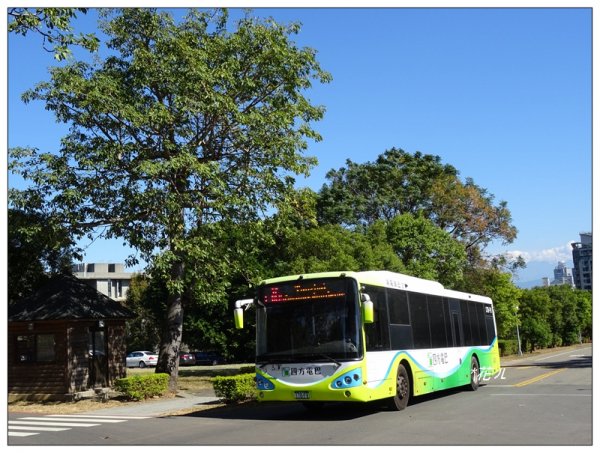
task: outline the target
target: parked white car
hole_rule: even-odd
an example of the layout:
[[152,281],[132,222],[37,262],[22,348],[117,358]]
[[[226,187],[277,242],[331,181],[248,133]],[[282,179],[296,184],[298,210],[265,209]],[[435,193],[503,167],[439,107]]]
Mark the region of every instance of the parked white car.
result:
[[134,351],[126,355],[126,367],[135,367],[144,368],[148,366],[151,367],[156,367],[158,359],[158,354],[150,351]]

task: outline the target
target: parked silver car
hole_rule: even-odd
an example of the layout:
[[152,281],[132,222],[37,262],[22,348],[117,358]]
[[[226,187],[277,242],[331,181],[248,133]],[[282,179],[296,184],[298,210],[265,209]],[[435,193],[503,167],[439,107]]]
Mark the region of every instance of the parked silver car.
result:
[[151,367],[156,367],[158,359],[158,354],[150,351],[134,351],[126,355],[126,367],[137,367],[144,368],[148,366]]

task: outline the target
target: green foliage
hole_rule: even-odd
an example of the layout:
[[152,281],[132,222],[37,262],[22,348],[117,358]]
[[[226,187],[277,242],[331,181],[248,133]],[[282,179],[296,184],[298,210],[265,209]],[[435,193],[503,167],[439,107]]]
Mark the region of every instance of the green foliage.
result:
[[34,292],[46,283],[49,277],[56,274],[70,274],[72,260],[80,257],[67,231],[51,215],[21,210],[8,209],[8,230],[7,253],[8,257],[7,276],[8,303],[11,303],[29,295]]
[[346,160],[346,167],[331,171],[326,175],[331,184],[324,185],[319,194],[319,218],[320,222],[353,225],[371,225],[377,220],[389,220],[401,214],[416,214],[428,208],[432,201],[434,182],[439,179],[457,175],[457,170],[449,165],[443,165],[439,156],[425,155],[419,152],[413,155],[400,149],[392,148],[378,157],[376,161],[357,164],[350,160]]
[[129,350],[157,350],[161,329],[163,327],[162,316],[165,310],[165,305],[167,292],[164,284],[158,279],[153,279],[146,275],[134,275],[131,281],[126,300],[125,305],[135,313],[137,317],[126,322],[127,333],[126,336],[126,343]]
[[157,374],[137,375],[115,380],[114,386],[116,390],[123,393],[125,397],[131,400],[140,400],[163,395],[167,391],[169,380],[169,375],[164,373],[155,373]]
[[520,331],[522,343],[522,349],[527,352],[542,348],[548,347],[551,343],[552,339],[552,333],[549,325],[544,319],[531,317],[530,318],[526,318],[522,321]]
[[218,376],[213,379],[213,387],[216,396],[222,398],[227,402],[237,402],[256,398],[256,389],[255,374],[251,373],[232,376]]
[[494,203],[494,197],[485,189],[478,186],[468,177],[464,183],[459,179],[456,168],[442,163],[440,157],[417,152],[413,155],[402,150],[393,148],[380,155],[376,161],[357,164],[348,160],[345,167],[331,171],[326,175],[330,182],[322,187],[317,201],[319,222],[345,225],[354,227],[374,224],[378,220],[389,221],[401,214],[421,215],[452,235],[464,245],[470,261],[474,263],[480,258],[480,250],[493,240],[500,240],[506,243],[512,242],[516,236],[516,228],[511,224],[512,220],[506,202]]
[[499,351],[501,356],[513,355],[518,353],[518,344],[517,340],[504,340],[500,339],[502,340],[498,340]]
[[567,285],[522,290],[519,308],[519,316],[521,324],[520,332],[525,351],[548,346],[559,346],[575,344],[586,339],[591,339],[592,330],[591,303],[591,293],[573,288]]
[[522,346],[525,351],[530,351],[539,348],[546,347],[551,344],[552,338],[550,323],[548,321],[551,309],[551,300],[546,290],[538,288],[522,292],[519,303],[519,316],[521,320],[520,334],[522,342]]
[[[43,49],[54,54],[54,58],[59,61],[67,59],[71,55],[70,46],[77,45],[91,51],[96,51],[99,46],[99,39],[93,34],[85,34],[73,35],[71,21],[77,17],[77,13],[87,14],[87,8],[13,8],[8,8],[8,32],[25,36],[30,32],[35,32],[43,38]],[[52,47],[45,47],[48,43]]]
[[[337,270],[347,270],[356,271],[381,268],[385,264],[382,260],[381,250],[373,249],[366,236],[362,233],[352,232],[337,225],[326,225],[320,227],[297,231],[292,235],[288,236],[279,246],[274,254],[273,276]],[[397,268],[401,265],[397,259],[393,266]]]
[[406,273],[417,277],[439,281],[446,286],[452,286],[461,280],[463,270],[466,265],[466,254],[463,246],[448,233],[435,225],[431,221],[420,216],[413,216],[409,214],[399,215],[388,221],[385,228],[387,241],[401,261]]

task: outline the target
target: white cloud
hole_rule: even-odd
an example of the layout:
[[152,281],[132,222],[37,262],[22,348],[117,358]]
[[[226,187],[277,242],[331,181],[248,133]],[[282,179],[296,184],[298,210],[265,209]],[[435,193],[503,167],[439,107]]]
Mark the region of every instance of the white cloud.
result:
[[520,256],[522,256],[526,263],[535,262],[544,262],[556,264],[560,261],[572,261],[572,250],[571,243],[577,241],[569,241],[566,245],[535,251],[517,251],[519,250],[505,252],[507,256],[513,258]]

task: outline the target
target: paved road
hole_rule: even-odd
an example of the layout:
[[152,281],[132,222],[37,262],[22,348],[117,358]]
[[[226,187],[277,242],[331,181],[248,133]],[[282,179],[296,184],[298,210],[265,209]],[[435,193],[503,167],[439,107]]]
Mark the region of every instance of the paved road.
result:
[[[183,416],[152,417],[143,419],[130,418],[141,414],[117,414],[100,417],[76,416],[60,422],[49,416],[38,417],[44,420],[25,420],[32,415],[9,414],[9,426],[27,426],[27,422],[46,423],[41,427],[70,428],[65,431],[44,431],[24,437],[9,437],[9,445],[398,445],[592,445],[592,349],[588,344],[580,347],[521,360],[503,361],[503,372],[487,381],[477,392],[453,390],[415,398],[404,412],[390,412],[374,405],[330,405],[317,414],[309,413],[299,404],[257,404],[201,411]],[[77,423],[93,425],[76,427],[58,426],[54,423]],[[30,428],[19,431],[28,433],[37,432]]]

